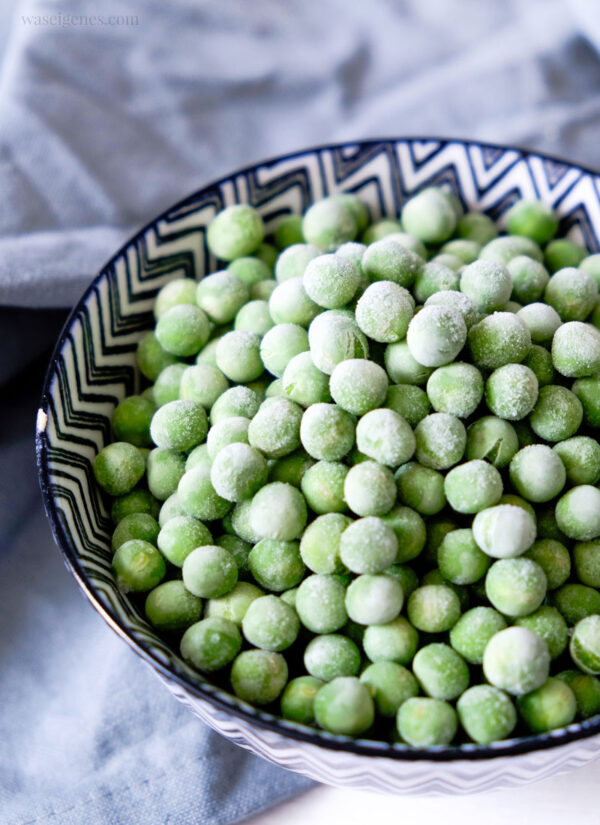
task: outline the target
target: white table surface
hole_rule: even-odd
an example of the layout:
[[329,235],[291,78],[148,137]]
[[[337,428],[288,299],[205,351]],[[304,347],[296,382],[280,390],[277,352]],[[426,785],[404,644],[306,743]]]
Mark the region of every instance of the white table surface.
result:
[[321,786],[289,802],[269,810],[248,820],[248,825],[368,825],[495,825],[600,825],[600,760],[574,772],[557,776],[539,783],[518,788],[475,796],[426,798],[385,796],[343,789]]

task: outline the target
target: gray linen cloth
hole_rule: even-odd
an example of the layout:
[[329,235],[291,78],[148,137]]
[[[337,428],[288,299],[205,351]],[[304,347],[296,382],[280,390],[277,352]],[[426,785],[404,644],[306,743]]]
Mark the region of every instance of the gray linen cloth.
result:
[[[55,550],[41,506],[33,462],[32,429],[44,353],[57,333],[62,308],[68,308],[122,240],[163,208],[210,180],[240,165],[318,142],[396,135],[449,135],[523,144],[597,165],[600,118],[600,21],[596,0],[498,0],[492,4],[474,0],[285,0],[136,1],[36,0],[17,6],[0,84],[0,356],[0,520],[0,821],[8,823],[214,825],[236,821],[310,786],[309,782],[250,756],[209,731],[165,692],[148,670],[84,603]],[[119,14],[134,19],[110,23]]]

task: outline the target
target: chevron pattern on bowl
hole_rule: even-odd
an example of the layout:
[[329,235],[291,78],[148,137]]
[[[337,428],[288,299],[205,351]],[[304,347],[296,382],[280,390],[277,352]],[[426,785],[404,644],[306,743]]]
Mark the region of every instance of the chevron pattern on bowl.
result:
[[353,191],[369,204],[373,217],[396,215],[404,201],[415,191],[431,184],[451,189],[469,209],[484,211],[499,220],[517,198],[539,198],[552,206],[561,217],[561,232],[597,251],[600,240],[600,178],[592,171],[552,158],[515,149],[454,140],[410,138],[320,147],[259,163],[226,177],[186,198],[146,226],[110,260],[75,307],[61,335],[50,363],[37,420],[37,449],[39,473],[47,513],[66,564],[91,603],[116,632],[153,668],[163,683],[202,720],[228,738],[271,761],[323,782],[382,792],[424,794],[463,794],[522,784],[578,767],[600,756],[600,716],[545,735],[503,741],[490,746],[462,745],[419,750],[377,741],[347,739],[297,725],[247,705],[194,672],[154,632],[128,598],[118,591],[111,573],[111,521],[90,469],[95,454],[110,440],[110,416],[119,399],[140,389],[134,354],[139,337],[152,325],[152,304],[157,290],[173,277],[200,277],[217,267],[206,246],[206,226],[223,206],[248,201],[261,212],[269,231],[284,214],[300,213],[319,197],[339,191]]

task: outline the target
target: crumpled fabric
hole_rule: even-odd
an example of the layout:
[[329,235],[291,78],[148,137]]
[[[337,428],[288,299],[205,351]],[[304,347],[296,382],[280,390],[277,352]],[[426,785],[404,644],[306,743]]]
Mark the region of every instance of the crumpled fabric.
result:
[[10,825],[95,825],[226,825],[312,786],[304,779],[253,757],[210,731],[173,699],[148,669],[85,603],[54,546],[40,500],[33,457],[33,423],[47,354],[70,307],[105,261],[132,232],[180,198],[233,169],[274,155],[323,142],[406,135],[465,137],[526,146],[597,166],[600,119],[600,21],[595,0],[371,0],[306,2],[302,0],[168,0],[105,0],[33,0],[18,3],[0,76],[0,666],[0,819]]

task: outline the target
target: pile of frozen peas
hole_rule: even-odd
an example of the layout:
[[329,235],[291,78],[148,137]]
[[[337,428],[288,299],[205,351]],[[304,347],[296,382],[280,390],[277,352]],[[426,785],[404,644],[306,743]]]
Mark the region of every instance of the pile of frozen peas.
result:
[[114,573],[120,589],[144,600],[145,616],[191,666],[252,704],[329,732],[425,747],[472,741],[480,744],[554,729],[600,713],[600,445],[595,436],[600,422],[600,258],[567,239],[555,238],[559,220],[542,202],[516,201],[504,216],[505,235],[486,214],[464,213],[456,196],[430,187],[406,201],[399,217],[371,222],[368,207],[354,194],[333,195],[313,204],[303,216],[285,216],[267,241],[261,215],[248,205],[226,207],[209,225],[206,244],[223,268],[199,280],[175,278],[158,291],[154,311],[157,325],[141,339],[136,357],[148,388],[119,402],[112,420],[115,441],[100,451],[94,462],[95,480],[112,501]]

